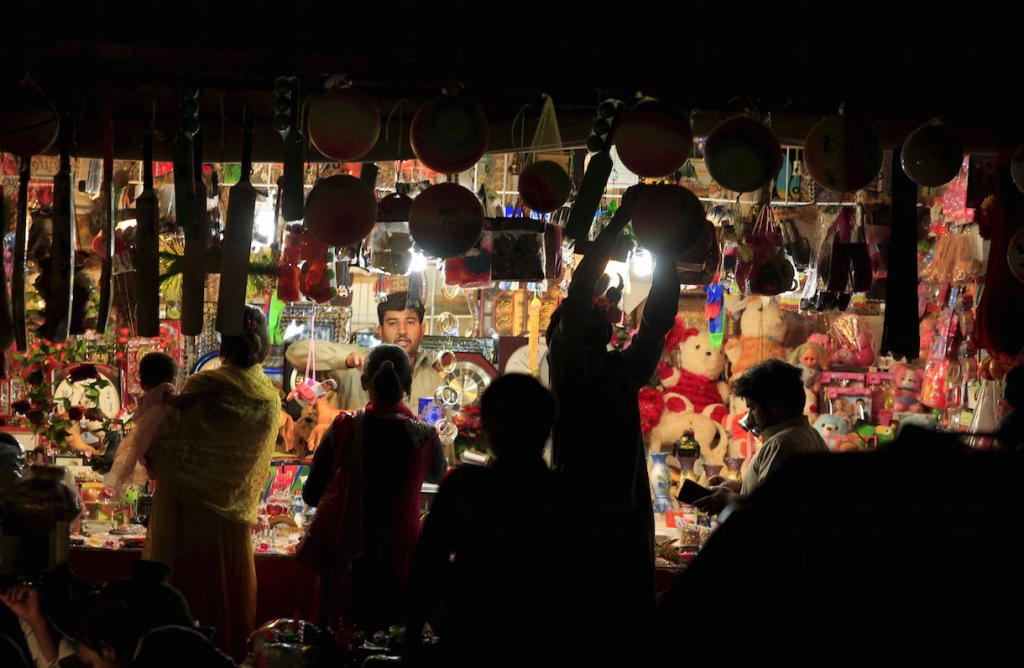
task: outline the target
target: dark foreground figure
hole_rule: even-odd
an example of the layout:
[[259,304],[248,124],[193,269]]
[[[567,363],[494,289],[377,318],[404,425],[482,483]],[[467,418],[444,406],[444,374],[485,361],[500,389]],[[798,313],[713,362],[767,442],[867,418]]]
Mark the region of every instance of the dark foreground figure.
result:
[[[667,662],[683,653],[689,662],[725,665],[928,665],[979,664],[1017,655],[1024,585],[1021,551],[1024,546],[1024,456],[1012,452],[966,451],[954,437],[908,428],[887,450],[864,453],[805,455],[793,458],[727,518],[696,559],[661,600],[651,638],[657,640],[659,658]],[[680,644],[663,640],[685,629],[718,629],[709,636]]]

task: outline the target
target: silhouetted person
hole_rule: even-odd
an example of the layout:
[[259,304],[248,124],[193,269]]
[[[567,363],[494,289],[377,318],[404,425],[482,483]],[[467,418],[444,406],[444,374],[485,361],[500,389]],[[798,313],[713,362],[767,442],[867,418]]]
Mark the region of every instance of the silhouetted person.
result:
[[993,664],[1019,651],[1020,600],[1024,592],[1024,569],[1020,569],[1020,547],[1024,542],[1024,458],[1008,452],[971,450],[958,441],[963,435],[945,434],[909,425],[891,445],[872,451],[795,455],[747,499],[738,503],[661,601],[649,637],[657,639],[659,654],[651,666],[679,660],[680,644],[660,639],[678,637],[679,629],[714,627],[710,642],[688,642],[684,653],[692,665],[859,666],[868,663],[928,665]]
[[[91,666],[115,667],[131,665],[137,646],[141,639],[154,629],[168,625],[193,628],[194,622],[189,606],[182,593],[165,580],[170,570],[165,564],[147,560],[134,561],[132,575],[109,583],[92,595],[79,621],[76,635],[79,655]],[[212,651],[216,651],[208,636],[205,641]]]
[[744,471],[742,480],[728,480],[720,476],[713,476],[707,481],[713,493],[693,503],[696,507],[711,514],[718,514],[730,503],[750,495],[783,465],[790,456],[802,453],[828,452],[828,448],[819,433],[809,423],[804,411],[805,395],[801,369],[780,359],[771,358],[746,370],[732,385],[733,395],[744,399],[749,412],[747,422],[754,434],[761,437],[762,443]]
[[327,431],[316,453],[302,491],[304,502],[317,507],[336,467],[348,467],[350,494],[340,526],[344,546],[334,566],[320,575],[321,625],[335,628],[342,617],[370,635],[400,623],[405,608],[402,597],[420,530],[420,496],[423,482],[438,483],[447,471],[447,462],[436,429],[418,419],[405,402],[412,388],[414,372],[407,352],[397,344],[382,343],[368,351],[360,382],[371,400],[354,416],[342,412]]
[[412,609],[407,625],[407,661],[424,665],[426,657],[417,655],[424,621],[430,621],[440,638],[441,656],[438,666],[539,666],[571,664],[559,652],[564,649],[561,633],[565,625],[564,609],[563,514],[554,475],[541,456],[555,416],[555,399],[539,381],[529,375],[514,373],[499,377],[486,390],[481,400],[482,429],[497,458],[492,468],[464,466],[451,472],[441,485],[424,525],[410,578]]
[[547,332],[551,388],[560,409],[553,431],[552,464],[563,480],[580,545],[586,545],[586,557],[574,561],[569,592],[572,608],[570,650],[577,665],[642,665],[643,637],[653,611],[656,591],[654,569],[654,521],[639,410],[639,390],[652,379],[663,351],[665,335],[675,323],[680,287],[675,258],[659,256],[637,333],[624,350],[608,350],[613,331],[605,310],[593,302],[595,287],[603,274],[612,251],[644,186],[630,186],[611,220],[591,246],[573,274],[567,296],[552,315]]

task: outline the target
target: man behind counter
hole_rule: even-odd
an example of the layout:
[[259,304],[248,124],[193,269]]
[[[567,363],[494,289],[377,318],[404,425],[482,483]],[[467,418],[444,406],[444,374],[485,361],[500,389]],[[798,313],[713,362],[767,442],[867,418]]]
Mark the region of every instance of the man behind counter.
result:
[[748,369],[733,383],[733,395],[745,399],[754,433],[762,436],[762,444],[753,457],[744,473],[741,481],[725,479],[721,476],[712,476],[708,482],[711,494],[696,500],[693,505],[708,514],[719,514],[727,505],[752,493],[791,456],[803,453],[828,452],[828,448],[819,434],[809,423],[803,412],[805,400],[800,369],[779,359],[770,358]]
[[[405,401],[414,413],[419,414],[419,403],[422,398],[432,399],[442,380],[429,355],[418,350],[423,334],[424,306],[416,300],[410,301],[408,292],[395,292],[377,306],[379,325],[377,332],[382,342],[396,344],[406,351],[413,366],[412,391]],[[352,411],[361,408],[368,402],[368,395],[362,387],[360,379],[367,349],[357,345],[316,340],[314,350],[314,372],[329,372],[339,385],[333,399],[337,409]],[[294,342],[286,350],[285,355],[289,363],[300,372],[305,370],[310,340]]]

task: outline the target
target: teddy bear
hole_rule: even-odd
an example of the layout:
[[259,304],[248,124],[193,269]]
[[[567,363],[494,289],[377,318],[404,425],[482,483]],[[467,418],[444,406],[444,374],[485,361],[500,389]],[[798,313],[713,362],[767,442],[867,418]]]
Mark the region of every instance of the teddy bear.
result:
[[829,414],[820,414],[811,426],[819,433],[824,441],[828,443],[829,436],[844,436],[850,433],[851,426],[849,422],[846,418],[837,415]]
[[790,351],[783,345],[788,327],[788,318],[776,300],[766,297],[749,297],[743,303],[743,309],[740,318],[740,335],[729,339],[724,345],[725,353],[731,363],[729,379],[734,380],[748,368],[768,358],[786,359]]
[[677,412],[685,410],[703,414],[722,424],[729,414],[728,406],[729,386],[722,378],[729,361],[722,347],[712,347],[709,333],[686,327],[678,314],[676,324],[666,337],[666,355],[676,364],[669,364],[662,360],[658,367],[658,376],[670,409]]
[[925,410],[919,399],[923,380],[923,371],[920,367],[914,366],[902,362],[894,365],[893,370],[894,377],[893,398],[893,412],[904,412],[923,413]]

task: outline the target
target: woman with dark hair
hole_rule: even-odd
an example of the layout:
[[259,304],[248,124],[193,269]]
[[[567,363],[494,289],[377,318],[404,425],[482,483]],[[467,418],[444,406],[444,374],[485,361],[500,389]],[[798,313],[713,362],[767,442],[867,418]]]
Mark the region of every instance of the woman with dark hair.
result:
[[420,496],[422,482],[439,482],[448,467],[435,427],[418,420],[403,401],[410,391],[413,373],[408,354],[398,345],[382,343],[370,350],[365,361],[361,382],[370,399],[365,408],[353,414],[341,413],[324,436],[316,452],[302,493],[305,502],[316,507],[336,465],[352,468],[349,502],[340,529],[344,535],[345,552],[333,569],[320,575],[320,624],[335,629],[340,619],[354,623],[369,634],[400,623],[404,607],[401,598],[420,531]]
[[221,337],[221,366],[191,375],[182,387],[182,395],[203,398],[182,408],[177,427],[152,445],[149,459],[160,484],[154,496],[144,557],[171,566],[169,582],[182,592],[193,614],[202,626],[214,627],[217,646],[238,662],[245,658],[248,635],[255,629],[256,579],[250,527],[258,520],[258,505],[276,441],[280,415],[280,396],[260,365],[270,349],[266,320],[260,309],[246,305],[242,335]]

